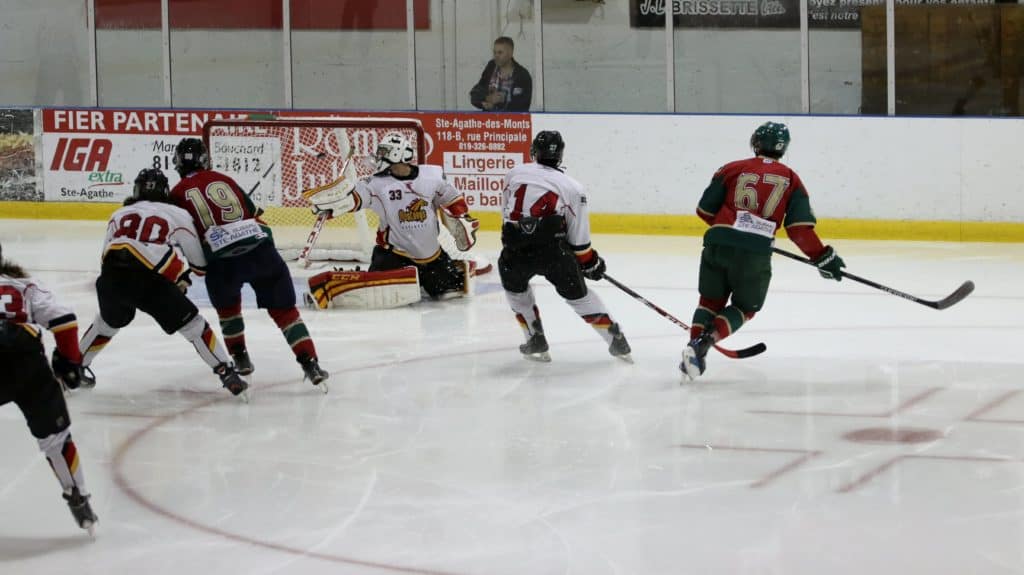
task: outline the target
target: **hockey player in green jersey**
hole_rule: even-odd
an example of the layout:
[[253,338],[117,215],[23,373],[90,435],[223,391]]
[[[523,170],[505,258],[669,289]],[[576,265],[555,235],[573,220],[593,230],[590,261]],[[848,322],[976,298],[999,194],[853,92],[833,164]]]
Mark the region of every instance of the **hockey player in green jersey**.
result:
[[824,278],[840,281],[844,263],[831,246],[824,246],[814,230],[816,220],[803,184],[796,172],[779,161],[785,153],[790,142],[789,130],[783,123],[767,122],[758,127],[751,137],[750,144],[755,156],[726,164],[717,171],[699,201],[697,213],[710,227],[704,234],[698,284],[699,304],[693,316],[690,341],[684,349],[680,369],[691,381],[706,371],[705,357],[711,346],[734,333],[762,308],[771,279],[771,250],[778,227],[785,227],[789,237],[815,264]]

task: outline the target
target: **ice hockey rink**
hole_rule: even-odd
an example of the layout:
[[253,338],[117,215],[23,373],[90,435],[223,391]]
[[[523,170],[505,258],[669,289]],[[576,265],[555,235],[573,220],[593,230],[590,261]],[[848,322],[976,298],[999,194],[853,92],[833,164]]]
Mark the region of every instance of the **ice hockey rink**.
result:
[[[165,336],[148,316],[141,316],[115,338],[93,365],[99,385],[68,396],[75,436],[99,521],[95,540],[75,526],[50,471],[14,405],[0,407],[0,434],[7,439],[0,463],[0,574],[100,573],[347,574],[428,573],[460,575],[521,574],[992,574],[1024,572],[1024,351],[1024,245],[832,241],[853,273],[929,299],[938,299],[972,278],[977,292],[951,309],[936,311],[855,283],[825,281],[807,266],[778,257],[766,309],[724,346],[735,348],[764,342],[769,350],[757,357],[735,361],[712,351],[704,379],[680,386],[677,366],[686,337],[680,328],[605,282],[591,283],[623,327],[634,349],[632,366],[610,357],[602,340],[542,281],[533,282],[554,358],[550,365],[524,361],[516,349],[523,338],[500,289],[496,272],[481,278],[474,298],[386,311],[303,311],[325,366],[332,374],[327,396],[300,380],[301,372],[271,319],[253,308],[246,311],[247,335],[256,371],[249,405],[228,394],[181,336]],[[77,310],[83,330],[96,311],[94,288],[103,222],[49,222],[0,221],[4,255],[24,265]],[[593,244],[607,260],[609,273],[689,324],[694,304],[700,238],[596,236]],[[190,292],[208,319],[216,318],[199,283]],[[484,233],[482,251],[496,261],[497,239]]]

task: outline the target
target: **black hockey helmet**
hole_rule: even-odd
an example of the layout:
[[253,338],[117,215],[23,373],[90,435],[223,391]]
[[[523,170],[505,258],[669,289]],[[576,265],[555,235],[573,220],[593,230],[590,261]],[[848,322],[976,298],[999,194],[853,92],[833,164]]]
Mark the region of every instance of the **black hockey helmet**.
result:
[[780,159],[785,153],[790,142],[790,134],[788,128],[785,124],[772,122],[766,122],[757,128],[750,138],[750,145],[755,154],[764,156],[776,159]]
[[561,164],[565,143],[561,135],[558,131],[542,131],[537,134],[532,143],[530,153],[535,162],[555,168]]
[[169,202],[169,186],[167,178],[159,168],[147,168],[140,171],[134,182],[132,198],[135,201]]
[[208,169],[208,155],[206,147],[201,139],[191,137],[189,138],[184,138],[176,145],[173,161],[176,171],[183,177],[188,174],[203,169]]

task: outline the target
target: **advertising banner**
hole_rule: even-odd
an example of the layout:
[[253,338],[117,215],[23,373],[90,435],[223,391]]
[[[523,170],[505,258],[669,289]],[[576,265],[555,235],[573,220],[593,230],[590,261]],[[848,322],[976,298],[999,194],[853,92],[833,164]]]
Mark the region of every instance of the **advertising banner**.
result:
[[[630,0],[630,25],[636,28],[664,28],[666,6],[671,2],[675,28],[783,28],[798,29],[800,25],[800,0]],[[884,0],[808,0],[808,27],[818,29],[860,29],[860,11],[862,7],[885,4]],[[961,5],[992,4],[995,0],[896,0],[896,4],[901,6],[920,5]]]
[[36,172],[36,150],[34,134],[34,111],[30,109],[0,109],[0,200],[39,201],[43,199]]
[[143,168],[156,167],[163,169],[172,185],[178,180],[172,164],[174,148],[182,137],[201,135],[203,123],[212,118],[247,117],[248,112],[138,110],[44,109],[42,144],[46,201],[121,202],[130,195],[134,178]]
[[[134,177],[143,167],[163,168],[172,186],[179,180],[172,164],[174,148],[183,136],[202,137],[203,126],[208,120],[246,118],[255,113],[244,111],[215,111],[44,109],[42,142],[46,200],[54,201],[120,202],[130,194]],[[439,113],[398,112],[315,113],[318,118],[368,118],[413,119],[419,122],[425,132],[426,162],[443,166],[450,181],[465,194],[472,209],[499,210],[503,176],[513,167],[527,160],[532,136],[531,119],[527,114]],[[237,142],[223,141],[211,153],[213,168],[231,174],[246,191],[255,188],[268,205],[305,206],[300,194],[302,185],[293,184],[288,176],[301,161],[282,157],[282,143],[260,143],[241,139]],[[264,116],[313,118],[310,112],[282,111],[259,113]],[[376,141],[365,141],[360,146],[373,151]],[[375,133],[370,139],[383,135]]]

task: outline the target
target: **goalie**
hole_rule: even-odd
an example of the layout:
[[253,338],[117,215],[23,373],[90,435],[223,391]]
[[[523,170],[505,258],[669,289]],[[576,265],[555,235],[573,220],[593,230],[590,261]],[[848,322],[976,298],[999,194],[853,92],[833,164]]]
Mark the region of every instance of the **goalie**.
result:
[[342,307],[392,307],[420,300],[420,286],[432,299],[446,299],[469,294],[476,265],[470,261],[452,260],[439,243],[439,225],[443,224],[452,235],[459,251],[467,251],[474,245],[479,222],[470,216],[464,196],[447,181],[440,165],[413,165],[414,151],[408,139],[398,131],[384,136],[377,148],[375,174],[362,180],[357,179],[355,169],[349,165],[340,179],[322,188],[311,190],[305,194],[315,214],[327,213],[329,217],[369,208],[378,214],[379,222],[369,272],[326,272],[310,278],[310,292],[318,308],[325,308],[331,305]]

